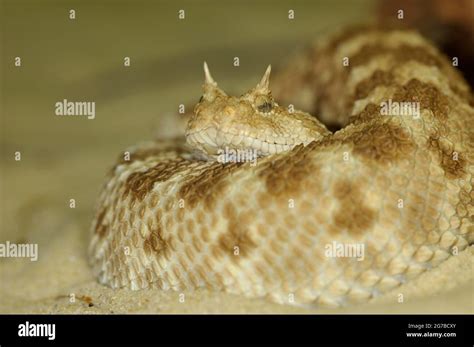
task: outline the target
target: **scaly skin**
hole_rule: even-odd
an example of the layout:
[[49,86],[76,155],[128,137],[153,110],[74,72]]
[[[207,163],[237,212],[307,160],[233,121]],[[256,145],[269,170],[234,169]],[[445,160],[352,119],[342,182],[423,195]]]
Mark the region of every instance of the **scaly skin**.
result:
[[216,156],[218,150],[225,147],[236,150],[256,150],[259,156],[264,156],[290,150],[299,144],[306,145],[312,141],[319,140],[330,133],[324,126],[309,114],[300,111],[290,112],[276,103],[273,99],[269,89],[270,65],[266,70],[265,74],[256,87],[239,97],[229,97],[219,88],[211,76],[205,62],[204,67],[206,77],[203,96],[194,109],[194,116],[189,120],[186,135],[187,142],[194,148],[209,159]]
[[[121,159],[110,172],[100,196],[90,249],[91,264],[100,281],[114,288],[156,288],[182,290],[204,287],[252,297],[265,297],[276,302],[300,305],[341,305],[366,301],[416,277],[466,248],[473,240],[473,198],[474,144],[472,94],[463,79],[435,48],[414,32],[363,29],[340,34],[324,42],[317,43],[310,51],[296,58],[277,76],[273,85],[278,100],[318,111],[318,117],[326,123],[336,123],[344,127],[333,134],[307,113],[282,107],[274,102],[268,87],[270,68],[255,88],[240,97],[228,96],[218,88],[207,68],[203,96],[188,124],[186,138],[148,142],[132,148],[130,161]],[[420,102],[420,117],[381,115],[379,104],[390,99],[396,102]],[[222,148],[257,151],[257,163],[222,163],[214,159]],[[338,245],[364,245],[364,253],[360,258],[330,254],[326,251],[334,242]],[[342,65],[342,57],[348,57],[349,66]]]

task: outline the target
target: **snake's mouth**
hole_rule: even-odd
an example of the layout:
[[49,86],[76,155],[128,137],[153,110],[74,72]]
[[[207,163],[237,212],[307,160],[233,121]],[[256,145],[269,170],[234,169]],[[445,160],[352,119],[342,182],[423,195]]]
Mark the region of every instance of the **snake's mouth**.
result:
[[199,149],[210,155],[218,155],[219,151],[229,149],[245,151],[253,151],[259,156],[264,156],[289,151],[299,143],[290,137],[276,137],[263,135],[262,137],[258,138],[245,134],[233,134],[219,130],[214,127],[210,127],[205,129],[186,134],[186,141],[193,147]]

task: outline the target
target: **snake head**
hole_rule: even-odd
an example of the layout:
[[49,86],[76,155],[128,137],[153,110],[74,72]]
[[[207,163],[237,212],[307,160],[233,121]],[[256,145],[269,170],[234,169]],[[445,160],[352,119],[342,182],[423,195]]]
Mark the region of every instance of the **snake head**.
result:
[[221,150],[226,149],[254,151],[259,156],[265,156],[290,150],[297,145],[301,144],[305,145],[330,133],[317,119],[306,113],[299,111],[291,111],[277,104],[273,98],[269,86],[271,66],[268,67],[264,75],[258,84],[240,97],[230,96],[220,89],[210,73],[207,64],[204,62],[205,81],[203,85],[203,94],[200,100],[194,108],[194,114],[189,120],[186,131],[186,139],[189,145],[206,156],[214,156]]

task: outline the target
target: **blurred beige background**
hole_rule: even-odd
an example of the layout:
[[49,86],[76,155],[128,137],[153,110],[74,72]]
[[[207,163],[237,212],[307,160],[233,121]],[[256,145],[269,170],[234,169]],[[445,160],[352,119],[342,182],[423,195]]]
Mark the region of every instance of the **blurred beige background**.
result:
[[[39,261],[33,263],[26,259],[0,259],[0,312],[300,312],[305,310],[215,293],[188,293],[186,304],[179,304],[178,293],[113,291],[97,284],[89,271],[86,254],[95,201],[106,171],[125,147],[161,134],[174,134],[179,104],[191,105],[201,96],[202,62],[207,61],[215,78],[223,89],[240,94],[255,84],[269,64],[278,66],[292,53],[317,37],[347,24],[370,21],[373,15],[372,2],[364,0],[268,1],[33,1],[2,1],[0,17],[2,35],[1,80],[1,121],[0,242],[39,243]],[[353,309],[359,312],[444,311],[462,311],[469,307],[469,293],[472,288],[472,279],[459,279],[444,274],[447,294],[439,294],[454,300],[447,306],[437,306],[438,298],[416,299],[410,304],[399,305],[390,296],[382,304]],[[96,117],[92,121],[83,116],[55,116],[55,103],[64,99],[71,101],[95,101]],[[472,269],[472,257],[464,255],[461,265],[446,265],[458,269]],[[453,297],[448,290],[458,287],[465,295]],[[429,278],[417,286],[430,293]],[[21,57],[22,67],[14,67],[14,57]],[[131,57],[131,67],[123,67],[124,57]],[[185,20],[178,20],[179,9],[185,9]],[[295,20],[288,20],[289,9],[295,10]],[[76,209],[69,208],[69,199],[76,199]],[[232,65],[235,56],[240,58],[240,68]],[[15,151],[21,151],[21,161],[14,161]],[[69,19],[70,9],[75,9],[76,19]],[[78,298],[74,303],[68,299],[72,292]]]

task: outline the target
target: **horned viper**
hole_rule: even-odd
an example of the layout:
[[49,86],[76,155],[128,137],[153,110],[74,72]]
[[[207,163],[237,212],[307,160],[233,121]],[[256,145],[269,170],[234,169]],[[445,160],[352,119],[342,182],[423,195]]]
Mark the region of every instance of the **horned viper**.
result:
[[[474,111],[471,90],[449,60],[416,32],[364,28],[342,32],[317,43],[296,57],[273,78],[270,92],[270,67],[256,86],[239,97],[228,95],[219,88],[206,65],[203,94],[188,124],[185,136],[170,140],[149,141],[130,148],[110,171],[99,198],[90,247],[90,261],[99,281],[112,287],[151,288],[182,290],[204,287],[252,297],[264,297],[280,303],[338,306],[368,300],[416,277],[466,248],[473,240]],[[237,158],[236,153],[248,153],[247,160],[220,160],[222,152],[232,153],[227,158]],[[331,133],[325,125],[337,124],[341,129]],[[318,119],[302,111],[297,107],[316,112]],[[357,258],[350,252],[363,250]]]

